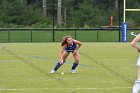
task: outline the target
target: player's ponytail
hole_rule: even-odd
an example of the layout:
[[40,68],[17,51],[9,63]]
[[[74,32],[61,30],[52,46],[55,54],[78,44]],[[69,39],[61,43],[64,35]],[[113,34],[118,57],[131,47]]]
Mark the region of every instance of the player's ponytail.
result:
[[73,38],[69,35],[65,35],[67,36],[63,37],[61,45],[62,46],[66,44],[67,44],[67,39],[69,38]]

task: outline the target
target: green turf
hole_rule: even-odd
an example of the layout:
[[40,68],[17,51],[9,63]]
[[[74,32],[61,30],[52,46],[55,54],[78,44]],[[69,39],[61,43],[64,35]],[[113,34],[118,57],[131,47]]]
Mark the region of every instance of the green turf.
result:
[[[86,65],[93,67],[81,66],[79,65],[77,69],[77,74],[74,75],[70,73],[70,69],[72,65],[73,60],[72,56],[67,62],[69,63],[63,65],[58,71],[58,72],[53,75],[49,73],[51,71],[59,57],[60,43],[5,43],[1,43],[0,50],[0,74],[1,72],[0,79],[0,93],[57,93],[112,93],[131,93],[132,88],[134,82],[136,78],[136,64],[138,53],[134,49],[130,47],[129,43],[83,43],[83,45],[79,51],[80,55],[80,63]],[[63,70],[65,74],[63,75],[60,74]],[[52,60],[44,59],[48,58]],[[17,90],[10,90],[15,89]]]
[[139,34],[140,31],[138,30],[129,30],[128,33],[127,38],[128,36],[128,41],[131,41],[134,37],[135,36],[131,36],[131,32],[134,32],[135,34]]
[[97,36],[98,38],[97,33],[97,31],[77,31],[77,38],[75,38],[81,41],[93,42],[94,40],[94,42],[99,40],[98,39]]
[[32,31],[32,42],[52,42],[53,40],[53,35],[52,31]]
[[0,42],[8,42],[8,31],[0,31]]
[[98,41],[103,42],[111,41],[114,42],[119,42],[119,32],[117,31],[99,31],[99,34],[98,39],[99,37]]
[[8,41],[13,42],[30,42],[31,40],[31,32],[29,31],[11,31],[10,34],[10,40]]
[[67,35],[71,35],[74,39],[75,38],[74,35],[74,31],[70,31],[66,30],[67,31],[55,31],[55,36],[54,37],[56,42],[61,41],[63,37]]
[[[102,31],[98,30],[94,31],[90,30],[76,30],[76,33],[75,30],[65,30],[61,31],[57,30],[58,31],[54,31],[54,42],[60,42],[65,35],[71,35],[75,40],[75,38],[83,42],[119,42],[119,37],[120,35],[120,41],[121,39],[121,34],[119,35],[119,31]],[[13,30],[11,31],[0,31],[0,42],[9,42],[7,41],[12,42],[52,42],[53,40],[53,32],[50,30],[32,30],[34,31],[30,30]],[[128,41],[130,41],[135,37],[130,35],[132,34],[130,34],[132,31],[136,33],[139,33],[139,31],[130,30],[129,32],[128,30],[128,36],[127,34]]]

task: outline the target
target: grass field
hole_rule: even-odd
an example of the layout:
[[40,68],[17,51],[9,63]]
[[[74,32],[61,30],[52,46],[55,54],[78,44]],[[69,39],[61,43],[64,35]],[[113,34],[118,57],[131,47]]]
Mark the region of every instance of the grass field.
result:
[[[136,70],[136,64],[138,53],[134,49],[130,47],[129,43],[83,43],[83,45],[79,51],[80,55],[80,64],[77,69],[77,74],[71,74],[70,69],[74,60],[73,60],[72,56],[58,71],[58,72],[52,75],[50,72],[56,63],[59,58],[59,49],[60,43],[1,43],[0,46],[0,93],[131,93],[132,87],[137,75]],[[62,70],[64,70],[65,75],[61,75]]]

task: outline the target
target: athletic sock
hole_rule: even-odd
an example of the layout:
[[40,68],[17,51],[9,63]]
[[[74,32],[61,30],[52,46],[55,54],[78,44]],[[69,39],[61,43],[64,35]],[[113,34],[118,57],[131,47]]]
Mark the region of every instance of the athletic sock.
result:
[[135,82],[133,88],[133,92],[131,93],[138,93],[140,89],[140,81],[138,80],[136,81]]
[[74,62],[72,67],[71,70],[75,70],[75,68],[79,65],[75,62]]
[[56,67],[55,65],[54,69],[56,72],[57,70],[62,64],[59,62],[57,62]]

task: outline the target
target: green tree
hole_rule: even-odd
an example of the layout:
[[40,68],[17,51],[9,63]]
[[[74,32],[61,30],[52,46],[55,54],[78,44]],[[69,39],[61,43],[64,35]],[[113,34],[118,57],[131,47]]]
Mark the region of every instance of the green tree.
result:
[[43,18],[41,8],[35,7],[32,5],[31,4],[27,5],[27,2],[23,0],[3,0],[3,3],[2,1],[0,11],[2,14],[0,16],[0,21],[1,25],[6,24],[12,24],[21,26],[25,27],[23,26],[32,26],[34,24],[43,24],[48,22],[45,22],[49,19],[45,18],[47,19]]

